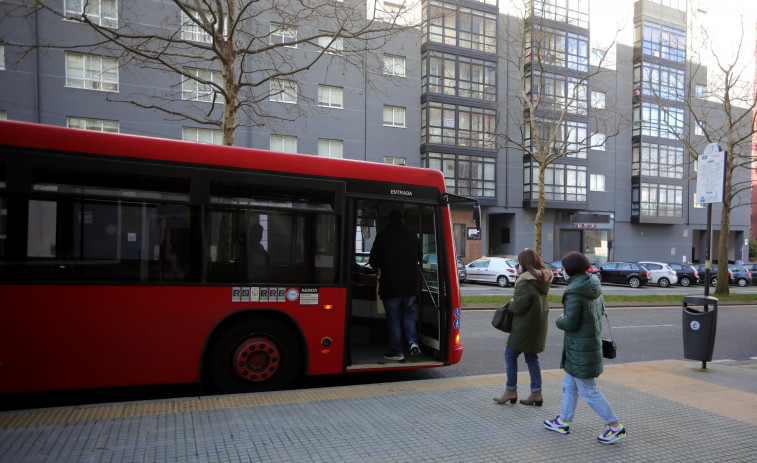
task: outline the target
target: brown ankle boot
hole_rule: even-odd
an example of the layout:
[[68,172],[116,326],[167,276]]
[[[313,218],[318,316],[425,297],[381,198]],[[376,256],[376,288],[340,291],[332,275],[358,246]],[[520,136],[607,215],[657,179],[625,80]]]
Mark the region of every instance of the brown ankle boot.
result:
[[504,404],[508,402],[508,401],[513,404],[517,402],[517,390],[506,390],[504,394],[500,397],[493,398],[494,401],[500,404]]
[[543,400],[542,391],[537,391],[531,393],[527,399],[521,399],[520,402],[521,404],[528,405],[542,406]]

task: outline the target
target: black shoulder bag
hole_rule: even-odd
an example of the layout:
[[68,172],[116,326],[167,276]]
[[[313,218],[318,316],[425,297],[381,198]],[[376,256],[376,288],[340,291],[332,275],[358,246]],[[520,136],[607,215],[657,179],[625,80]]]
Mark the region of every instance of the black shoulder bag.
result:
[[616,358],[617,354],[617,346],[612,337],[611,330],[611,326],[604,305],[604,301],[602,296],[602,307],[604,315],[607,321],[608,328],[609,338],[602,338],[602,347],[603,357],[608,359],[612,359]]

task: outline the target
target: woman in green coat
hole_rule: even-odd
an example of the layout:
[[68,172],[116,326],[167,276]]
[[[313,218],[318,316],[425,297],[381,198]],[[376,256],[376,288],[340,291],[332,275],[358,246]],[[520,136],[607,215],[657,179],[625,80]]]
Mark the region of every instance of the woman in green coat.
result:
[[529,398],[519,401],[523,404],[541,406],[543,402],[541,370],[537,354],[544,351],[547,336],[549,308],[548,294],[553,276],[552,272],[545,266],[540,257],[533,249],[526,249],[518,255],[519,270],[520,274],[516,280],[513,297],[508,306],[513,315],[512,327],[504,354],[506,365],[507,380],[505,393],[500,397],[493,398],[498,404],[515,403],[517,399],[517,359],[522,352],[529,370],[531,382]]
[[596,384],[596,378],[603,372],[603,363],[601,333],[601,318],[604,313],[600,281],[587,273],[591,264],[583,254],[574,251],[565,255],[562,260],[563,267],[569,278],[562,300],[564,312],[556,321],[557,327],[564,331],[564,339],[561,366],[565,371],[562,387],[563,393],[561,414],[554,419],[544,421],[544,425],[547,429],[563,434],[567,434],[576,408],[579,394],[586,402],[604,421],[607,426],[605,432],[598,437],[599,443],[612,444],[626,436],[626,429],[619,421],[609,403]]

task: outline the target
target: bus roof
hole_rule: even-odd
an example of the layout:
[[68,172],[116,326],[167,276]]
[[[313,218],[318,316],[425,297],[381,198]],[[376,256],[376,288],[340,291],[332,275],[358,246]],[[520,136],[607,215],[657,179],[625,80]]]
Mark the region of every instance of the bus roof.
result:
[[175,162],[181,162],[301,174],[403,183],[438,187],[441,191],[445,191],[444,175],[438,170],[345,159],[324,158],[312,155],[284,153],[256,149],[224,146],[133,135],[117,134],[14,121],[0,121],[0,145],[63,152],[87,153]]

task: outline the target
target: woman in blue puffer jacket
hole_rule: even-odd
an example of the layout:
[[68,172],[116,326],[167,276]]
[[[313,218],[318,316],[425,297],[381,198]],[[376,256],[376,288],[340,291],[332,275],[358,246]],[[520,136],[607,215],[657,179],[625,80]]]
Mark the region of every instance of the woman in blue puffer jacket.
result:
[[590,262],[583,254],[574,251],[565,255],[562,260],[562,265],[569,278],[562,300],[564,312],[556,321],[556,326],[564,332],[563,352],[560,366],[565,370],[562,386],[563,392],[561,413],[555,419],[544,421],[544,425],[547,429],[563,434],[567,434],[576,408],[579,394],[596,413],[603,419],[607,427],[605,432],[598,437],[599,443],[612,444],[626,437],[626,429],[619,421],[609,403],[596,384],[596,378],[603,372],[603,363],[601,333],[601,318],[604,312],[600,282],[597,278],[589,275]]

